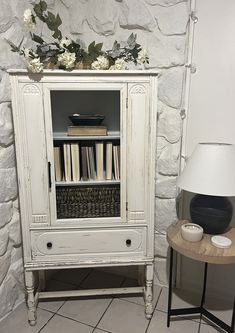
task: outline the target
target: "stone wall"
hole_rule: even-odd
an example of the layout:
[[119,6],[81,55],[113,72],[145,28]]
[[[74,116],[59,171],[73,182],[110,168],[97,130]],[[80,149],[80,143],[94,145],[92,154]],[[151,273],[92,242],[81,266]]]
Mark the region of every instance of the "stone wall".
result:
[[[165,232],[168,225],[176,219],[175,207],[176,183],[181,134],[181,120],[180,113],[184,75],[184,66],[187,41],[187,29],[189,17],[188,1],[180,0],[48,0],[47,2],[51,9],[60,13],[63,23],[62,32],[68,36],[81,39],[87,44],[94,40],[98,42],[103,42],[105,49],[110,48],[115,40],[125,41],[132,31],[138,34],[137,41],[147,49],[150,59],[149,68],[158,68],[162,71],[159,80],[159,107],[156,158],[157,162],[156,179],[156,221],[155,230],[156,278],[158,283],[164,284],[167,280],[166,259],[168,247],[166,241]],[[28,31],[23,27],[21,18],[25,9],[35,2],[35,0],[1,0],[0,23],[0,151],[0,293],[0,318],[12,310],[23,298],[22,256],[16,178],[16,171],[11,109],[10,85],[7,69],[12,68],[23,68],[24,64],[18,55],[11,52],[6,40],[10,41],[17,45],[23,40],[23,45],[27,46],[31,45]],[[42,35],[47,35],[48,31],[42,27]]]

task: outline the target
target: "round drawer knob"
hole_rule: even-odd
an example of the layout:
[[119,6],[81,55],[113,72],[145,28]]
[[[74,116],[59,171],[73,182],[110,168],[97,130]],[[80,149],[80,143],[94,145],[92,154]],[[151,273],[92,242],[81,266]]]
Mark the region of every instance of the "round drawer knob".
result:
[[50,249],[52,248],[52,243],[50,242],[47,243],[47,248]]
[[131,246],[131,239],[127,239],[126,242],[126,246],[129,247]]

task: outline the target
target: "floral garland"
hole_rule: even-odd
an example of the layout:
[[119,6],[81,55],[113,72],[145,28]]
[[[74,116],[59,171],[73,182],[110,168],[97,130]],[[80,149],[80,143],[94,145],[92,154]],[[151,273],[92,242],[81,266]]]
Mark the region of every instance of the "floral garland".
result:
[[49,11],[46,1],[41,0],[33,6],[33,11],[27,8],[24,12],[23,22],[26,27],[33,30],[36,26],[37,20],[39,20],[46,24],[48,28],[52,31],[53,42],[46,42],[42,37],[35,34],[30,31],[31,38],[35,43],[35,48],[21,48],[22,41],[19,46],[10,43],[12,51],[18,53],[25,58],[26,65],[29,71],[34,73],[38,73],[42,72],[44,68],[57,68],[67,70],[86,68],[90,68],[96,70],[102,70],[106,69],[115,70],[127,69],[128,63],[141,64],[148,63],[148,57],[146,52],[136,41],[136,34],[131,34],[122,48],[119,42],[115,41],[111,50],[106,51],[102,51],[103,44],[92,42],[87,49],[81,47],[78,41],[75,41],[67,37],[63,37],[59,28],[62,23],[59,14],[55,15]]

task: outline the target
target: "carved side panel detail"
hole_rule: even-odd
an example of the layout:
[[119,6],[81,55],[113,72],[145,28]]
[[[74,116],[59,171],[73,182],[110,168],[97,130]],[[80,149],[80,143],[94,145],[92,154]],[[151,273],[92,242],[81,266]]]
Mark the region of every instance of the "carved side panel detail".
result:
[[133,94],[145,94],[146,92],[146,90],[144,86],[139,84],[135,85],[131,88],[130,93]]
[[47,216],[45,215],[33,215],[33,223],[47,223]]
[[26,86],[25,84],[23,91],[24,95],[39,95],[40,93],[40,92],[37,86],[32,84],[27,84]]

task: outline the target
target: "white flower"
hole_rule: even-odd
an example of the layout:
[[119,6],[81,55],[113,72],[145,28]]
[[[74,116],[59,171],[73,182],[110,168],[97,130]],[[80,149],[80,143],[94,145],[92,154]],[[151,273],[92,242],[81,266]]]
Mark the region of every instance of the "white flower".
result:
[[102,69],[100,63],[98,61],[94,61],[91,65],[91,68],[94,70],[101,70]]
[[32,59],[28,58],[28,60],[26,59],[27,68],[28,68],[30,72],[35,73],[39,73],[43,71],[43,63],[40,62],[40,58],[36,58]]
[[107,58],[103,56],[99,56],[96,61],[95,61],[91,64],[91,68],[97,70],[108,69],[109,65],[109,62]]
[[61,48],[65,48],[69,46],[72,42],[70,39],[66,38],[62,38],[59,44],[59,45]]
[[65,52],[61,54],[58,56],[58,60],[61,65],[65,66],[66,69],[70,69],[74,67],[74,65],[76,58],[75,53],[71,53],[66,51]]
[[27,9],[24,12],[23,19],[24,25],[28,28],[32,28],[32,30],[35,26],[35,23],[33,17],[34,19],[33,13],[32,15],[31,9]]
[[126,63],[124,59],[122,58],[118,58],[117,60],[116,58],[115,64],[110,67],[109,69],[112,70],[122,70],[126,68]]
[[144,64],[147,59],[148,58],[147,53],[145,49],[141,49],[138,53],[137,63],[140,64]]

